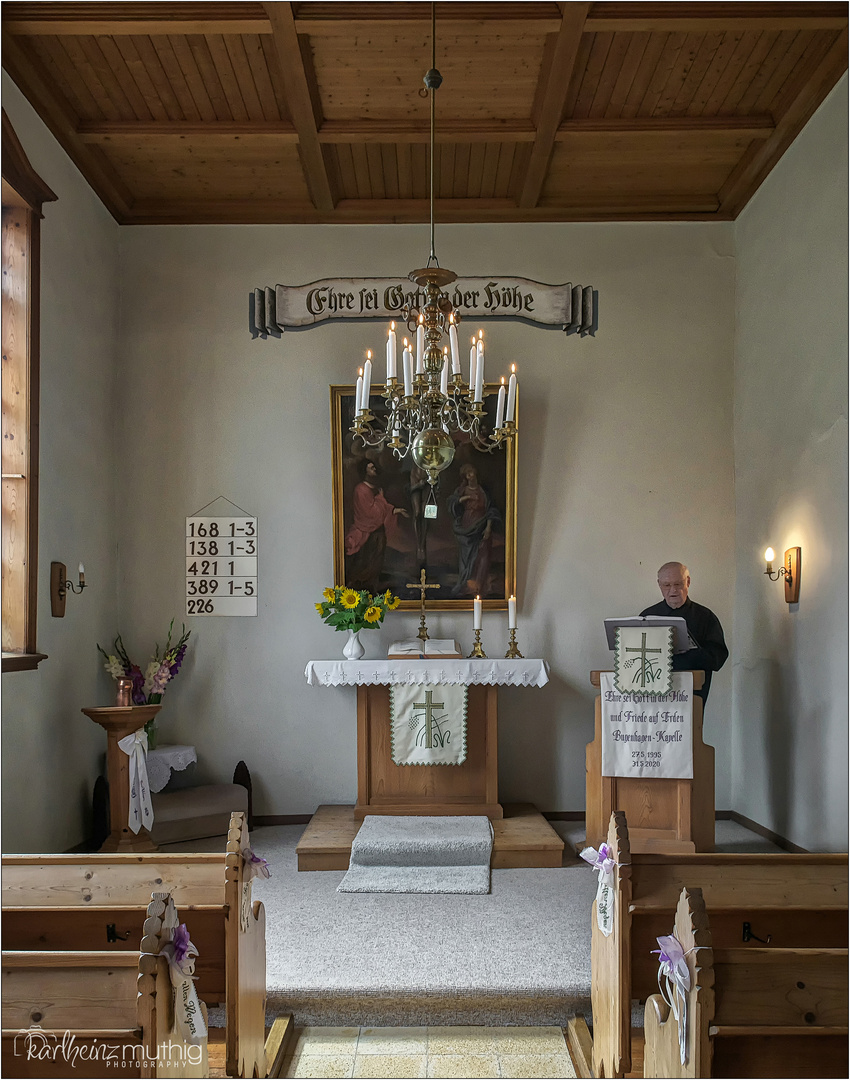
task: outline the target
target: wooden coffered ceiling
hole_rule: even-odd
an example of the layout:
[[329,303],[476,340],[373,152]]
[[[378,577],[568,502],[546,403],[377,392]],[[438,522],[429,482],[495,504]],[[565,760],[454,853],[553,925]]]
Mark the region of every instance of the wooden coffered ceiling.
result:
[[[2,5],[3,64],[119,223],[282,222],[372,223],[428,220],[428,100],[419,93],[430,59],[430,3],[107,2],[7,2]],[[847,3],[454,2],[437,4],[437,65],[446,80],[437,95],[436,216],[439,222],[734,218],[847,67]]]

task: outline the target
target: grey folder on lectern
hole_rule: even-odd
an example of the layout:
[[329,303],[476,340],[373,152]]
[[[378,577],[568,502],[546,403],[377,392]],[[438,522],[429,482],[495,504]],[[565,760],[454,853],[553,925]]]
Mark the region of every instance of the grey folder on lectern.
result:
[[652,616],[635,616],[619,618],[608,618],[604,620],[606,635],[609,648],[613,651],[615,647],[615,631],[617,626],[632,627],[650,626],[654,627],[670,626],[674,628],[673,648],[675,653],[681,653],[698,646],[689,635],[686,622],[683,617]]

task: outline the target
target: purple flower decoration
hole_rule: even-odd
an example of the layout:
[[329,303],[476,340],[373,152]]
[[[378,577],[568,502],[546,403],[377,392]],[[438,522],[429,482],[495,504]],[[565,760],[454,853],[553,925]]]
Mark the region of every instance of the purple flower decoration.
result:
[[598,871],[601,875],[606,877],[611,874],[616,863],[612,857],[609,845],[602,843],[598,850],[591,847],[586,848],[580,853],[580,857],[590,864],[592,868]]
[[190,950],[194,949],[190,937],[186,924],[181,923],[174,932],[173,941],[175,962],[182,965],[188,955],[191,955]]
[[246,864],[247,876],[249,880],[256,876],[261,876],[265,878],[270,878],[270,871],[268,862],[263,858],[255,854],[248,845],[241,851]]

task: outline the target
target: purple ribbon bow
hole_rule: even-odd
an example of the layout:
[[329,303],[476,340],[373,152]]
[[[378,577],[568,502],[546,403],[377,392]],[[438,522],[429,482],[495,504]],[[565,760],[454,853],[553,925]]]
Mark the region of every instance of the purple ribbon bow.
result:
[[245,862],[246,876],[247,880],[261,876],[265,878],[270,878],[270,871],[268,861],[253,852],[249,845],[242,849],[242,855]]
[[611,851],[608,843],[602,843],[598,850],[590,846],[586,848],[580,853],[580,857],[590,864],[592,868],[598,871],[601,877],[608,877],[613,871],[613,869],[616,864],[615,860],[611,855]]
[[684,1066],[687,1061],[687,997],[691,984],[690,972],[686,960],[686,953],[674,934],[656,938],[660,949],[650,951],[659,956],[658,984],[663,998],[671,1009],[677,1021],[681,1062]]
[[174,929],[171,941],[164,944],[161,951],[167,958],[170,965],[177,968],[184,977],[196,978],[189,967],[193,960],[198,954],[198,949],[191,940],[186,924],[181,923]]

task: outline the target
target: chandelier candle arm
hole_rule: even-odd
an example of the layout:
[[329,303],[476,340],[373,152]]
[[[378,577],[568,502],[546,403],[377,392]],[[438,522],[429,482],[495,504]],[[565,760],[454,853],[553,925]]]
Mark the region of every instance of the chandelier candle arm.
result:
[[517,380],[515,372],[512,372],[509,382],[507,398],[507,403],[506,420],[510,423],[514,422],[515,416],[516,402]]

